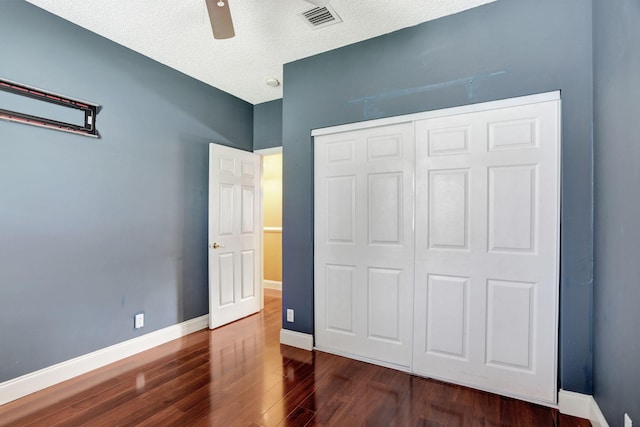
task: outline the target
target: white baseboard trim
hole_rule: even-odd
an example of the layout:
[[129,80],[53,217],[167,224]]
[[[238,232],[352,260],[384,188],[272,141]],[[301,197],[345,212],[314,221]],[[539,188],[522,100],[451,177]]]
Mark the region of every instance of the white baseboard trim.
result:
[[282,283],[281,281],[263,280],[263,286],[264,288],[278,290],[282,290]]
[[0,406],[25,396],[96,369],[181,337],[208,327],[208,314],[200,317],[171,326],[101,349],[42,369],[5,382],[0,383]]
[[280,334],[280,343],[310,351],[314,350],[313,349],[313,335],[289,330],[285,329],[281,329]]
[[598,405],[593,396],[564,390],[560,390],[558,394],[558,409],[563,414],[589,419],[593,427],[609,427],[609,426]]

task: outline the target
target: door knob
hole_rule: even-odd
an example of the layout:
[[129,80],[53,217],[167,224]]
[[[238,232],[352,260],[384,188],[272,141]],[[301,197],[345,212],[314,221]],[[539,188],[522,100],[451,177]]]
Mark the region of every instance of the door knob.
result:
[[224,246],[214,242],[211,246],[210,244],[210,248],[216,249],[221,248],[225,247]]

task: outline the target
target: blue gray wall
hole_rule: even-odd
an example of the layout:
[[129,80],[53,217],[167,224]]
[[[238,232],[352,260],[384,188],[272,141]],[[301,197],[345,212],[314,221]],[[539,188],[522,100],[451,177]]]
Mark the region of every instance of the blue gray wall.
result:
[[594,0],[594,89],[595,241],[594,368],[594,396],[611,426],[622,426],[625,412],[629,413],[635,424],[640,423],[640,266],[637,259],[640,252],[640,199],[637,194],[640,183],[640,63],[640,3],[636,0]]
[[264,149],[278,147],[282,147],[282,111],[283,99],[276,100],[254,105],[253,126],[253,146],[254,150]]
[[[100,140],[13,123],[0,121],[0,382],[207,313],[207,194],[208,142],[216,142],[248,150],[252,148],[253,106],[62,20],[20,0],[2,0],[0,4],[0,76],[103,105],[97,120]],[[146,313],[146,325],[142,330],[133,331],[133,315],[140,310]]]
[[560,337],[560,379],[562,389],[590,393],[592,388],[592,153],[591,132],[592,110],[592,27],[591,0],[500,0],[495,3],[285,65],[284,70],[283,135],[284,164],[283,239],[283,309],[292,308],[296,311],[295,323],[282,322],[286,328],[306,333],[313,332],[313,163],[310,131],[315,128],[556,90],[562,90],[562,152],[563,164]]

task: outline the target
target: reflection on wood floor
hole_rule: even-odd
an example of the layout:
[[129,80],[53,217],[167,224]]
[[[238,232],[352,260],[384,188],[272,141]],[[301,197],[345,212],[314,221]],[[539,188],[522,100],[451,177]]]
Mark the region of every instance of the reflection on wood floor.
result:
[[122,425],[175,426],[476,426],[590,426],[587,420],[561,415],[555,410],[463,387],[416,377],[397,371],[320,352],[309,352],[278,344],[281,325],[281,304],[278,291],[265,290],[265,311],[213,331],[204,330],[147,351],[0,407],[0,425],[23,426],[118,426]]

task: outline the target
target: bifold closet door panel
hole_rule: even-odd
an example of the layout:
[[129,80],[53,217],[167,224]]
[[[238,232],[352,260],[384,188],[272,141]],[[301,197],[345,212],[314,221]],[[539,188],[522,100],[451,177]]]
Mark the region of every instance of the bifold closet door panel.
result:
[[555,403],[557,394],[556,380],[558,287],[559,204],[559,100],[533,104],[416,121],[416,209],[414,339],[413,369],[415,373],[531,400]]
[[413,180],[414,150],[413,123],[401,124],[315,137],[314,143],[315,168],[314,199],[314,247],[315,339],[316,347],[331,352],[368,359],[394,365],[406,370],[410,369],[412,352],[414,248],[413,215]]

